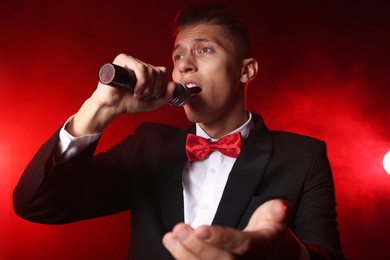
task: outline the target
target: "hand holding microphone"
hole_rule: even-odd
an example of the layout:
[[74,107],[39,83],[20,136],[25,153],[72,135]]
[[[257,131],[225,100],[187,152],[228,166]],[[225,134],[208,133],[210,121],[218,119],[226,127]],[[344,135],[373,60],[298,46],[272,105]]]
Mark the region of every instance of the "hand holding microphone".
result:
[[[137,81],[134,71],[125,68],[111,63],[105,63],[99,68],[98,75],[99,81],[104,84],[120,89],[133,92]],[[180,83],[175,82],[176,87],[173,98],[169,103],[174,106],[182,106],[187,103],[190,99],[192,95],[200,93],[202,90],[201,88],[196,86],[190,88]]]

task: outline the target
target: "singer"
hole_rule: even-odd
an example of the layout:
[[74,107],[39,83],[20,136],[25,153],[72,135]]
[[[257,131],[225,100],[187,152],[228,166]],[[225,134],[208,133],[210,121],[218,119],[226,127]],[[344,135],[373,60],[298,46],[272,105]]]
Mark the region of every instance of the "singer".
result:
[[[334,184],[324,142],[313,138],[290,133],[268,130],[260,115],[245,108],[246,88],[258,73],[258,62],[251,56],[247,29],[234,12],[224,5],[214,4],[203,6],[194,6],[180,12],[176,19],[176,30],[172,56],[174,65],[171,82],[165,67],[152,66],[126,54],[119,54],[112,63],[134,72],[137,80],[132,92],[98,83],[97,88],[81,107],[40,149],[26,168],[14,191],[13,198],[15,212],[25,219],[39,223],[60,224],[108,215],[127,210],[131,211],[131,241],[129,259],[264,259],[344,259],[338,233]],[[175,82],[202,89],[183,106],[189,121],[194,123],[190,130],[160,124],[144,123],[124,141],[107,151],[94,156],[95,148],[104,129],[118,116],[156,110],[173,99]]]

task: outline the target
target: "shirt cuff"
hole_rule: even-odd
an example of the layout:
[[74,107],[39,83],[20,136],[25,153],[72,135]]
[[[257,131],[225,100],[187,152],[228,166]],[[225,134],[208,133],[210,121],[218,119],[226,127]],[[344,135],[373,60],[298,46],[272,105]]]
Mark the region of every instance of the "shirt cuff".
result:
[[65,123],[62,127],[59,133],[59,140],[58,151],[57,155],[61,160],[65,160],[69,159],[75,155],[80,151],[98,139],[101,135],[101,133],[91,134],[78,137],[75,137],[65,130],[66,125],[72,120],[74,116],[71,116]]

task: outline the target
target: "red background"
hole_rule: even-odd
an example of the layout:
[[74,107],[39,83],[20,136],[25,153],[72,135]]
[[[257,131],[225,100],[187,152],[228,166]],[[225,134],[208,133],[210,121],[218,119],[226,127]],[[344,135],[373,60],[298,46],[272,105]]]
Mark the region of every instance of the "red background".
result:
[[[350,259],[390,259],[389,243],[390,221],[390,177],[382,168],[382,158],[390,148],[389,130],[390,126],[389,55],[390,37],[389,6],[378,1],[305,1],[270,0],[266,1],[229,1],[232,7],[242,14],[251,32],[254,55],[260,61],[260,75],[249,88],[248,109],[262,114],[269,128],[296,132],[317,137],[326,141],[335,179],[341,236],[345,254]],[[96,87],[96,72],[102,62],[110,61],[118,54],[123,52],[155,65],[164,65],[171,69],[171,23],[177,9],[187,6],[188,1],[91,1],[21,1],[2,0],[0,4],[0,213],[0,259],[125,259],[130,227],[128,213],[66,225],[52,226],[31,223],[19,218],[13,213],[11,196],[13,188],[27,163],[39,147],[82,103]],[[184,126],[189,125],[181,109],[167,106],[155,112],[123,117],[115,121],[104,134],[99,150],[105,149],[126,136],[140,121],[157,121]]]

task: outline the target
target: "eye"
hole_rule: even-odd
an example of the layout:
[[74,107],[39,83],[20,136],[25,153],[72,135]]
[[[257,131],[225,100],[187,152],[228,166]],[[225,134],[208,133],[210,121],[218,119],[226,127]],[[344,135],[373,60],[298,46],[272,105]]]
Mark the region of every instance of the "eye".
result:
[[209,47],[202,47],[199,51],[199,53],[203,54],[207,53],[211,53],[214,51]]
[[183,55],[181,54],[175,54],[173,57],[173,59],[176,63],[176,61],[181,61],[179,60],[183,59]]

